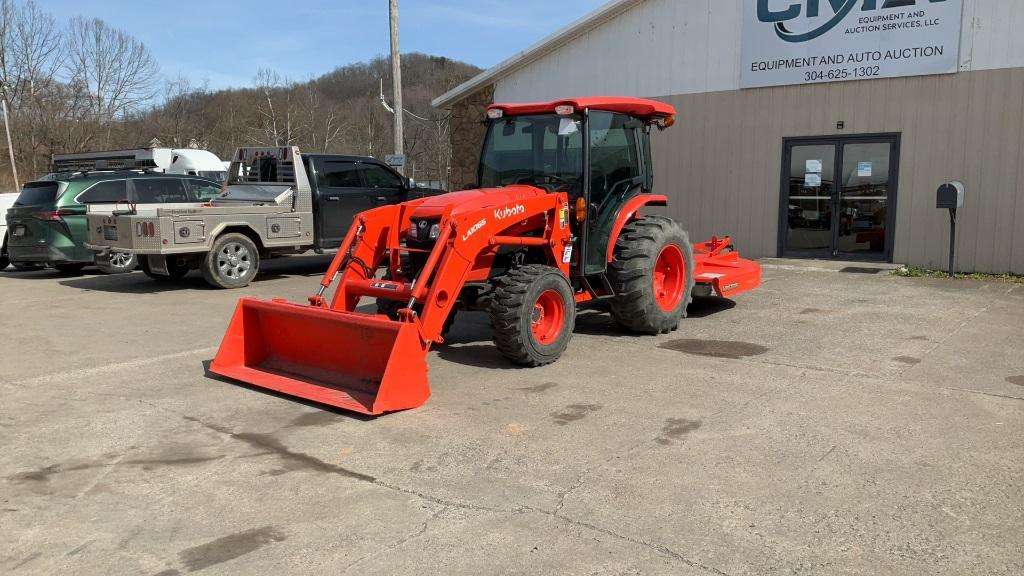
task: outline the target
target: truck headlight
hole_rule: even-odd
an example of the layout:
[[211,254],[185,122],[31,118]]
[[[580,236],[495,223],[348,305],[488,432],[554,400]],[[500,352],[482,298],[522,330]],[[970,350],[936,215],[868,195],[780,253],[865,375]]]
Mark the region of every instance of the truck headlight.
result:
[[439,223],[434,223],[430,228],[429,233],[429,237],[432,241],[438,239],[440,232],[440,227]]

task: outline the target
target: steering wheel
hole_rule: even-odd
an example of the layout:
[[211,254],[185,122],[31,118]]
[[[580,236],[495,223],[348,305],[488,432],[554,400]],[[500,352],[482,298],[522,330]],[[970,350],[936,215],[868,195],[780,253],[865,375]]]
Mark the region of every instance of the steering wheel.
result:
[[536,174],[523,170],[524,175],[513,178],[513,184],[529,184],[540,185],[546,187],[545,185],[553,187],[548,191],[554,191],[559,186],[569,187],[570,183],[567,179],[557,176],[549,174]]

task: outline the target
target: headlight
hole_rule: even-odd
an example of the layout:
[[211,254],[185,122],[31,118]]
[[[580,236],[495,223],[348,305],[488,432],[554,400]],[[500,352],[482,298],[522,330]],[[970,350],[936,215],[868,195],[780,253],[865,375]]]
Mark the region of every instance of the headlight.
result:
[[410,221],[410,226],[408,232],[408,236],[413,239],[417,238],[418,234],[417,227],[417,221]]
[[440,228],[439,223],[435,223],[430,227],[429,234],[429,238],[432,240],[436,240],[439,236],[440,232]]

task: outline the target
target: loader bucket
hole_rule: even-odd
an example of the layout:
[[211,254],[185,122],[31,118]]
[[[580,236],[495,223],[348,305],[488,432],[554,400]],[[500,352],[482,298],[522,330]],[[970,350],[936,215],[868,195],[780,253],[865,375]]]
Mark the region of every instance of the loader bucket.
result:
[[243,298],[239,302],[230,325],[210,369],[212,373],[323,404],[370,415],[418,407],[429,398],[426,357],[428,346],[421,340],[416,323],[390,321],[383,317],[325,309],[279,301],[265,301]]

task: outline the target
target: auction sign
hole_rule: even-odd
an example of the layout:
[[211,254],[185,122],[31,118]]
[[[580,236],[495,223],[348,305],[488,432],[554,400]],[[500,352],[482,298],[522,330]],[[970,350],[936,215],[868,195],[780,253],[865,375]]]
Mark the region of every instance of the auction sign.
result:
[[952,73],[958,70],[963,0],[744,0],[744,17],[742,43],[741,87],[745,88],[935,74]]

